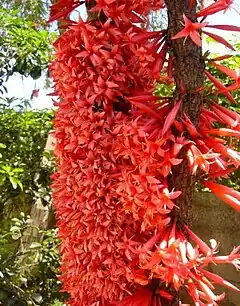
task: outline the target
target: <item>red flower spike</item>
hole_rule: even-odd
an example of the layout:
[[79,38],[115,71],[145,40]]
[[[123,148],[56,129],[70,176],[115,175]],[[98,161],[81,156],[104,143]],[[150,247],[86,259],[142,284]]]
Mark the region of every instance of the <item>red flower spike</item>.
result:
[[214,62],[212,62],[213,65],[228,76],[235,80],[236,82],[236,83],[231,85],[226,88],[219,91],[224,93],[226,91],[236,90],[240,88],[240,68],[237,70],[236,71],[224,66],[218,64]]
[[144,32],[136,34],[131,37],[131,41],[134,43],[142,43],[148,40],[148,39],[152,39],[158,37],[158,39],[160,34],[161,36],[161,32],[160,31],[146,32],[144,30]]
[[207,302],[212,303],[213,303],[218,300],[220,299],[212,292],[212,291],[203,281],[199,280],[198,282],[202,291],[204,292],[207,300]]
[[222,264],[233,264],[236,268],[238,271],[240,268],[240,253],[239,255],[240,246],[236,247],[238,248],[233,249],[233,250],[229,255],[225,256],[207,257],[204,259],[203,263],[203,267],[209,264],[209,263]]
[[156,306],[163,306],[161,302],[160,297],[159,297],[156,302],[157,302]]
[[234,51],[235,51],[235,48],[223,38],[220,36],[216,34],[209,32],[205,30],[202,30],[202,34],[203,33],[210,37],[218,42],[222,44],[228,48]]
[[185,114],[184,115],[185,121],[183,118],[182,121],[184,124],[191,137],[194,138],[194,139],[199,137],[199,134],[196,128],[192,122],[191,121],[189,117]]
[[222,106],[215,103],[212,106],[213,109],[219,113],[220,119],[223,116],[228,116],[225,118],[229,118],[229,120],[224,123],[228,124],[233,127],[237,127],[240,123],[240,114],[236,112],[230,110]]
[[220,56],[213,59],[210,61],[219,61],[228,59],[232,57],[234,55],[225,54],[227,55]]
[[212,109],[219,118],[219,122],[221,122],[227,125],[228,126],[236,128],[239,126],[240,122],[240,115],[237,113],[227,109],[215,103],[211,106]]
[[164,290],[159,289],[158,292],[160,295],[162,297],[166,299],[171,300],[173,299],[173,296],[166,291]]
[[150,239],[144,244],[143,249],[145,251],[151,250],[156,243],[158,242],[162,235],[162,233],[160,232],[154,236]]
[[219,89],[219,93],[223,93],[229,101],[235,104],[237,104],[237,102],[228,91],[227,87],[226,87],[219,81],[207,71],[205,71],[205,73],[211,82]]
[[233,136],[234,137],[239,137],[240,139],[240,131],[232,130],[233,129],[222,128],[218,128],[220,129],[215,129],[207,130],[206,132],[212,135],[225,136],[229,136],[229,137]]
[[231,5],[232,5],[234,1],[232,0],[217,0],[216,2],[201,10],[199,11],[201,12],[197,13],[197,17],[205,17],[211,15],[212,15],[221,11],[223,11],[229,9]]
[[126,98],[129,102],[138,103],[155,102],[160,100],[161,98],[162,97],[151,95],[153,94],[143,94],[139,96],[127,97]]
[[185,225],[184,227],[185,229],[189,235],[191,239],[193,239],[194,242],[198,245],[200,249],[203,253],[204,254],[207,256],[211,255],[212,253],[212,249],[204,242],[195,234]]
[[174,120],[174,123],[173,123],[175,127],[178,131],[182,133],[184,129],[184,127],[182,123],[176,120]]
[[181,105],[181,101],[178,101],[174,106],[170,112],[167,116],[165,120],[161,135],[162,135],[162,137],[165,135],[170,128],[174,122]]
[[169,248],[176,240],[176,222],[174,222],[172,226],[172,228],[169,235],[168,246]]
[[[175,158],[177,156],[183,147],[189,143],[189,141],[184,138],[186,137],[181,136],[183,137],[177,137],[174,142],[172,149],[172,154]],[[181,131],[182,133],[182,130]]]
[[239,26],[229,25],[208,25],[205,27],[212,28],[213,28],[221,30],[231,31],[235,31],[239,32],[240,31],[240,27]]
[[58,0],[55,4],[51,6],[51,10],[50,17],[48,21],[50,23],[57,20],[62,19],[66,19],[72,11],[82,4],[83,4],[83,2],[76,0],[78,1],[72,0]]
[[151,305],[152,297],[152,292],[149,290],[143,287],[143,288],[138,290],[136,293],[131,296],[125,298],[123,301],[119,302],[115,302],[111,305],[122,306],[140,306],[144,305],[145,306],[149,306]]
[[189,279],[188,284],[188,290],[190,295],[195,303],[195,305],[200,305],[199,302],[199,294],[197,288],[194,283],[192,279]]
[[161,119],[161,117],[158,113],[156,109],[152,108],[154,107],[143,103],[137,102],[136,103],[133,99],[129,99],[130,102],[139,109],[140,109],[140,111],[144,114],[148,114],[153,116],[154,118]]
[[165,42],[154,64],[153,71],[154,78],[155,76],[157,79],[160,74],[163,68],[164,63],[166,56],[168,48],[167,42],[166,44]]
[[207,26],[209,24],[207,23],[194,23],[190,20],[184,15],[184,19],[185,25],[184,29],[182,30],[174,36],[173,35],[172,39],[177,39],[189,36],[196,45],[201,46],[201,40],[200,35],[198,31],[199,30]]
[[218,64],[214,62],[212,62],[213,65],[228,76],[232,78],[236,81],[239,79],[237,78],[240,78],[238,71],[235,71],[229,68]]
[[217,178],[221,177],[228,178],[229,174],[231,174],[234,170],[235,172],[236,168],[230,168],[228,169],[212,173],[209,174],[208,177],[214,179],[212,178]]
[[158,297],[154,296],[152,301],[151,306],[157,306],[157,298]]
[[238,288],[227,281],[225,280],[221,277],[215,274],[208,271],[204,270],[200,268],[199,269],[206,277],[210,279],[216,283],[221,284],[219,285],[224,286],[232,290],[237,291],[239,292],[240,290]]
[[236,210],[239,212],[240,212],[240,192],[230,188],[223,185],[218,184],[211,182],[205,182],[207,181],[203,182],[204,186],[208,187],[211,191],[215,193],[218,197],[231,206]]
[[35,89],[32,91],[31,98],[32,100],[34,97],[38,97],[39,95],[39,89]]

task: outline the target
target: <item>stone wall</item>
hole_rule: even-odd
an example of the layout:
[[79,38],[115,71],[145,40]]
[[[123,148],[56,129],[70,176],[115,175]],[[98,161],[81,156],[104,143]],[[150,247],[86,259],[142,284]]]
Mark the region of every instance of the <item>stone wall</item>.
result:
[[[206,242],[213,238],[220,242],[219,253],[221,255],[229,253],[232,249],[240,244],[240,216],[237,212],[217,198],[213,194],[205,193],[196,193],[194,196],[194,217],[193,228],[196,233]],[[217,267],[211,264],[210,271],[217,273],[235,285],[240,288],[240,271],[237,271],[233,265],[220,265]],[[227,289],[225,290],[227,296],[222,306],[240,306],[240,294]],[[223,291],[220,287],[219,293]]]

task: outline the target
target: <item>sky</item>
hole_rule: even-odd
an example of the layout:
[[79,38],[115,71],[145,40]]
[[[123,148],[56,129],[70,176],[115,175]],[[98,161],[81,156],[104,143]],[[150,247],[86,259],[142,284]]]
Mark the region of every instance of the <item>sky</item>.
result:
[[[45,108],[50,108],[53,106],[52,101],[52,97],[47,95],[54,90],[50,88],[45,90],[45,82],[44,77],[34,81],[31,77],[26,78],[18,74],[16,74],[10,77],[9,81],[5,84],[8,90],[8,94],[5,94],[5,96],[12,97],[16,97],[20,98],[22,97],[26,98],[30,98],[33,90],[35,89],[39,89],[39,96],[32,100],[32,108],[42,109]],[[235,0],[235,4],[233,8],[225,13],[219,13],[209,17],[207,20],[210,24],[224,24],[235,25],[240,26],[240,8],[240,0]],[[233,35],[232,32],[212,30],[211,28],[211,32],[218,34],[227,39],[234,40],[238,39],[240,42],[240,37],[239,33]],[[213,52],[222,54],[226,54],[226,49],[219,44],[214,44],[210,46],[205,45],[203,46],[205,50],[209,49]],[[81,9],[79,12],[83,18],[86,14],[85,10]]]

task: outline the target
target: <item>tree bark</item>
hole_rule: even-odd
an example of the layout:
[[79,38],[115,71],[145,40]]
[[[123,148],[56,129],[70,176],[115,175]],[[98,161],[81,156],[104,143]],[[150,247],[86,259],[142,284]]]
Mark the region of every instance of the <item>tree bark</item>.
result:
[[[189,38],[172,40],[171,38],[184,28],[183,15],[186,15],[192,22],[197,22],[196,13],[196,4],[190,12],[189,7],[189,0],[164,0],[168,11],[168,41],[171,51],[174,56],[174,77],[176,85],[175,97],[175,101],[180,99],[182,102],[178,117],[181,118],[186,113],[196,127],[198,127],[200,113],[203,102],[203,93],[194,91],[204,85],[204,59],[202,53],[202,48],[198,46]],[[169,188],[182,191],[181,195],[176,202],[177,207],[173,212],[173,216],[177,221],[178,226],[182,227],[182,224],[187,224],[191,225],[192,217],[193,194],[196,177],[191,175],[186,157],[186,149],[182,151],[183,162],[179,165],[173,168],[172,174],[169,178]],[[173,301],[166,301],[164,305],[167,306],[179,305],[180,294],[175,293],[175,297]],[[185,136],[188,137],[187,133]]]
[[[179,117],[182,117],[185,112],[197,128],[198,125],[200,113],[203,102],[203,93],[194,91],[204,85],[204,59],[202,53],[202,48],[198,46],[189,38],[172,40],[171,38],[176,34],[183,29],[183,15],[186,15],[192,22],[197,22],[196,13],[196,5],[190,12],[189,7],[189,0],[165,0],[168,11],[168,41],[174,56],[174,75],[176,86],[175,98],[182,101]],[[175,203],[179,208],[174,210],[174,214],[178,221],[181,223],[191,224],[192,196],[196,179],[195,177],[190,174],[187,160],[184,158],[183,162],[178,166],[173,168],[173,171],[169,181],[170,188],[175,188],[175,190],[181,190],[182,194]],[[186,156],[186,152],[182,151],[182,157]],[[184,88],[184,93],[181,92],[181,88]]]
[[[30,247],[33,242],[40,242],[43,236],[39,232],[39,230],[42,230],[54,228],[56,226],[55,221],[55,217],[53,209],[48,205],[44,206],[41,199],[37,199],[32,205],[30,213],[31,223],[28,228],[24,231],[23,236],[21,239],[21,242],[19,246],[18,253],[23,254],[19,258],[19,263],[21,266],[21,273],[29,272],[28,273],[32,270],[29,266],[32,262],[31,255],[35,252],[34,248],[32,251]],[[47,152],[52,152],[54,145],[54,141],[53,136],[49,133],[46,145],[44,151]],[[48,159],[44,156],[42,160],[41,165],[45,164],[46,166],[50,163]]]

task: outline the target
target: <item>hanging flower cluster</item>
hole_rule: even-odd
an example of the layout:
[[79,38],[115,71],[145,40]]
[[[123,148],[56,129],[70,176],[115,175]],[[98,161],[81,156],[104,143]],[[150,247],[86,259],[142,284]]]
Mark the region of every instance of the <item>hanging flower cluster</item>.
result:
[[[68,27],[55,43],[56,59],[51,65],[51,72],[55,82],[55,93],[62,101],[54,103],[58,108],[55,117],[56,156],[58,169],[53,176],[54,203],[56,207],[62,256],[61,275],[64,290],[71,294],[69,305],[78,306],[103,305],[162,305],[173,298],[172,288],[177,291],[184,287],[196,305],[216,305],[225,295],[215,295],[213,282],[235,290],[239,290],[221,277],[204,270],[209,263],[230,263],[239,268],[240,262],[239,248],[234,249],[229,256],[217,256],[217,243],[212,239],[210,247],[185,226],[173,217],[172,213],[176,206],[175,202],[183,191],[170,188],[169,179],[172,169],[187,159],[191,174],[202,179],[202,183],[235,209],[240,211],[240,193],[213,182],[217,178],[226,176],[240,166],[240,155],[234,148],[234,142],[240,135],[240,115],[217,104],[217,97],[214,101],[207,99],[201,111],[199,126],[195,126],[185,112],[180,115],[182,102],[171,97],[160,97],[153,94],[156,82],[172,82],[174,58],[169,47],[166,30],[149,32],[138,24],[146,25],[150,11],[164,8],[164,1],[93,0],[86,1],[58,0],[52,7],[51,20],[64,19]],[[215,96],[222,92],[232,103],[236,103],[230,92],[240,87],[239,74],[217,63],[220,59],[214,59],[212,64],[236,82],[227,87],[222,84],[207,71],[207,76],[216,88]],[[217,25],[213,26],[205,22],[193,23],[184,15],[185,28],[172,39],[189,36],[196,44],[201,45],[199,30],[206,27],[239,31],[238,27]],[[78,22],[70,21],[67,16],[77,7],[84,3],[96,17],[84,22],[80,17]],[[199,11],[198,16],[204,17],[228,8],[233,2],[219,1]],[[228,46],[228,42],[215,34],[201,30],[211,37]]]

